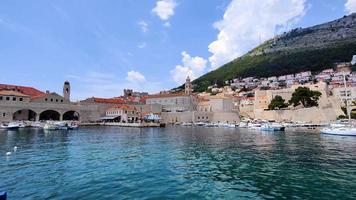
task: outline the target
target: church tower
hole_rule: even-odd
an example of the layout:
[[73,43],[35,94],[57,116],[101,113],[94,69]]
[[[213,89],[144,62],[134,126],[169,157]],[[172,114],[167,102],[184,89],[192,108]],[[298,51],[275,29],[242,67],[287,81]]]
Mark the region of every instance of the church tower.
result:
[[190,79],[189,76],[188,76],[186,80],[185,87],[185,94],[190,95],[192,94],[192,84]]
[[64,99],[68,100],[69,102],[70,100],[70,85],[69,81],[65,81],[63,88],[63,95]]

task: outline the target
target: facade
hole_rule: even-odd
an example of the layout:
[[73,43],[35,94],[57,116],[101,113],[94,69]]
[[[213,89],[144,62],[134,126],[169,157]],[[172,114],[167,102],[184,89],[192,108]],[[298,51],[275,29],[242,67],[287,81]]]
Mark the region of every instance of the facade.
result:
[[140,119],[140,114],[134,106],[126,105],[117,105],[110,108],[106,111],[106,116],[104,119],[113,121],[118,122],[127,123],[131,123],[138,122]]
[[71,102],[63,96],[70,97],[70,88],[66,88],[70,85],[65,83],[63,89],[65,93],[61,96],[55,93],[46,92],[46,93],[31,87],[9,85],[1,84],[0,87],[0,122],[7,122],[15,120],[35,121],[46,120],[71,120],[90,121],[98,118],[95,111],[95,107],[89,106],[84,106],[80,104]]

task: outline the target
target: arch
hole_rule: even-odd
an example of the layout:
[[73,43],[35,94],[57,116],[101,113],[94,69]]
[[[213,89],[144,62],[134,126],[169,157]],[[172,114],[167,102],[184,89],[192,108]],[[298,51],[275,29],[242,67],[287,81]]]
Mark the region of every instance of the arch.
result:
[[56,111],[52,110],[46,110],[42,112],[41,111],[39,118],[39,120],[50,120],[59,121],[60,119],[60,113]]
[[17,110],[17,111],[13,113],[13,120],[16,121],[36,121],[37,113],[35,111],[28,109],[20,109],[22,110]]
[[63,114],[63,120],[74,121],[78,121],[80,119],[80,115],[79,112],[71,110],[72,111],[68,111]]

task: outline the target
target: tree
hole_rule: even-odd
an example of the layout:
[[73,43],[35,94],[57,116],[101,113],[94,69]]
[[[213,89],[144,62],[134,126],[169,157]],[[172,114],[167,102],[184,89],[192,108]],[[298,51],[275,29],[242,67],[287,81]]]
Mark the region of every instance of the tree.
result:
[[320,97],[322,94],[318,91],[313,91],[306,87],[298,87],[294,92],[290,101],[289,102],[291,105],[292,103],[294,107],[298,106],[301,104],[305,107],[311,107],[318,106],[318,101]]
[[286,101],[280,96],[278,95],[274,97],[268,107],[269,110],[272,110],[284,108],[288,107],[288,104],[284,102]]

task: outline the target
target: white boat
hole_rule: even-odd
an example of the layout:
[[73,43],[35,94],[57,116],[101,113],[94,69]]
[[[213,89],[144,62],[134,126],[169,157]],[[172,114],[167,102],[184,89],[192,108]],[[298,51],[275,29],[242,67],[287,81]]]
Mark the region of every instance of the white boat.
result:
[[250,122],[252,123],[248,123],[248,128],[251,129],[256,130],[260,130],[262,125],[261,123],[257,122]]
[[285,130],[285,126],[282,125],[278,123],[265,123],[261,125],[260,130],[263,131],[283,131]]
[[15,122],[11,122],[7,125],[6,129],[10,130],[14,130],[19,129],[21,125],[19,124],[21,123]]
[[46,123],[43,128],[45,129],[43,130],[67,130],[68,128],[68,124],[65,122],[55,122],[50,121],[46,122]]
[[74,130],[79,129],[79,125],[75,123],[70,123],[68,126],[68,130]]
[[243,122],[242,120],[239,124],[239,128],[248,128],[248,122]]
[[[328,128],[325,128],[321,129],[321,133],[324,134],[332,135],[347,136],[356,136],[356,127],[352,126],[351,123],[351,111],[350,104],[349,100],[346,100],[346,109],[348,117],[348,123],[346,122],[339,122],[335,124],[331,124]],[[344,82],[344,87],[345,91],[347,91],[346,76],[344,72],[343,76]],[[349,95],[352,96],[352,94]]]
[[194,124],[192,123],[188,122],[184,122],[180,125],[185,126],[192,126]]
[[356,136],[356,129],[355,127],[343,126],[345,127],[339,126],[341,127],[330,127],[322,129],[321,128],[321,133],[324,134],[332,135],[349,136]]
[[205,126],[207,124],[204,122],[199,122],[195,123],[195,126]]

